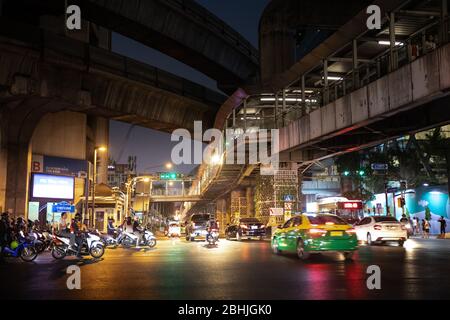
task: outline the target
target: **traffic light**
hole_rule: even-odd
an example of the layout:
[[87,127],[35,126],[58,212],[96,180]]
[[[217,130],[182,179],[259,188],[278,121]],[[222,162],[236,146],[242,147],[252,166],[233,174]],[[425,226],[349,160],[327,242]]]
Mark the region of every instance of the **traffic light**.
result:
[[399,207],[403,208],[405,205],[405,199],[403,198],[398,198],[397,201],[398,208]]
[[180,179],[182,178],[182,174],[173,172],[165,172],[163,173],[159,173],[159,179],[162,180],[173,180]]
[[[363,170],[357,170],[359,171],[355,171],[356,175],[362,177],[364,177],[366,174],[367,173]],[[352,174],[352,172],[348,170],[345,170],[342,174],[343,176],[348,177]]]

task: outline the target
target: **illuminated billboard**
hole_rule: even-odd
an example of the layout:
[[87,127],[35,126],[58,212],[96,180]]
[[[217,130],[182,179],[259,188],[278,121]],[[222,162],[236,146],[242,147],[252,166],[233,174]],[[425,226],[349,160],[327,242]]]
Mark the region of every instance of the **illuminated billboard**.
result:
[[338,202],[338,209],[359,210],[361,210],[363,206],[361,201],[350,201],[348,202]]
[[56,199],[73,200],[74,196],[74,177],[64,176],[51,175],[47,174],[33,174],[32,197],[35,198]]

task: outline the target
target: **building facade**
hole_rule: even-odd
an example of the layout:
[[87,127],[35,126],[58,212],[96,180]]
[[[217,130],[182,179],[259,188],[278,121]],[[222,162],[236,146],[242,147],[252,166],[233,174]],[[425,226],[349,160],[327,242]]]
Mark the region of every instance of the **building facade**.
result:
[[107,179],[109,187],[116,187],[123,191],[126,189],[125,184],[128,179],[136,176],[136,157],[130,156],[128,159],[128,163],[124,164],[117,163],[111,159],[108,168],[108,179]]

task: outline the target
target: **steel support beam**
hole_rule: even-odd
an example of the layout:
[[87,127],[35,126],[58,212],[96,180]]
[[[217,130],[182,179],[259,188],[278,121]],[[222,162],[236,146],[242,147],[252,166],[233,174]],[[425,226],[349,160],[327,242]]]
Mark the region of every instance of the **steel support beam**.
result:
[[353,72],[352,70],[353,80],[353,86],[354,88],[358,88],[359,86],[359,79],[358,60],[358,42],[355,38],[352,42],[352,64]]
[[389,15],[389,28],[390,48],[390,66],[392,72],[398,68],[398,62],[396,49],[396,45],[395,24],[395,14],[396,13],[392,12]]
[[449,31],[448,24],[448,0],[441,0],[440,24],[440,36],[441,44],[449,42],[448,41],[448,35]]
[[305,94],[306,88],[306,82],[305,75],[302,75],[301,80],[301,96],[303,109],[302,113],[305,114],[305,113],[309,113],[309,110],[306,110],[306,92]]
[[329,89],[328,70],[328,61],[326,58],[323,62],[323,72],[324,82],[323,103],[324,105],[328,104],[330,99],[329,94]]

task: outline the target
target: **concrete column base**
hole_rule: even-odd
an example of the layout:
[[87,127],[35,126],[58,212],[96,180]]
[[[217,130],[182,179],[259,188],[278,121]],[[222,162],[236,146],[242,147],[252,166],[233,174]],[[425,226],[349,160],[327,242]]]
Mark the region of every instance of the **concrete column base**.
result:
[[31,159],[30,144],[8,144],[7,149],[8,149],[6,175],[6,201],[5,205],[6,209],[11,215],[16,217],[21,216],[27,219],[28,211],[28,193],[29,175],[31,163]]

